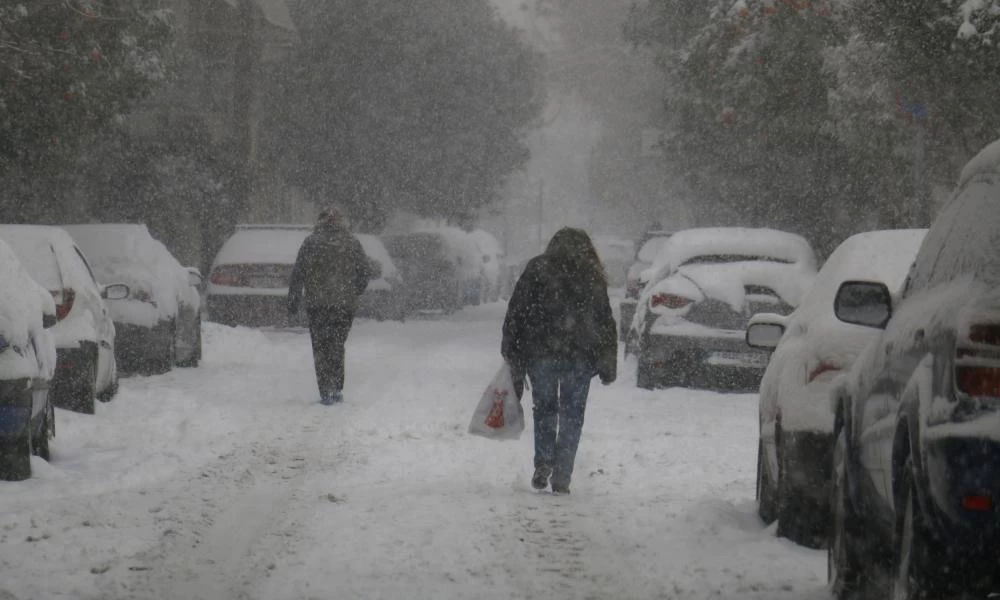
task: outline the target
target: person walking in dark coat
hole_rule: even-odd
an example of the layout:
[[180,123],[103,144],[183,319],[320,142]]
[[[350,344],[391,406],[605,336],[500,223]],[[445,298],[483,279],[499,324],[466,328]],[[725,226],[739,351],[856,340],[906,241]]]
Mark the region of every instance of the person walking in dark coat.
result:
[[298,311],[303,292],[311,337],[316,375],[321,403],[329,405],[343,401],[345,345],[354,317],[359,297],[365,290],[370,280],[378,276],[378,270],[365,253],[358,239],[348,230],[343,213],[339,208],[328,208],[320,213],[316,226],[300,247],[290,279],[287,305],[290,321]]
[[555,234],[543,254],[532,259],[515,285],[503,325],[502,354],[518,380],[526,374],[532,387],[535,446],[533,488],[540,490],[551,484],[553,493],[568,494],[576,454],[580,440],[591,379],[597,375],[605,386],[617,379],[617,344],[616,327],[607,293],[607,281],[597,253],[587,233],[580,229],[564,228]]

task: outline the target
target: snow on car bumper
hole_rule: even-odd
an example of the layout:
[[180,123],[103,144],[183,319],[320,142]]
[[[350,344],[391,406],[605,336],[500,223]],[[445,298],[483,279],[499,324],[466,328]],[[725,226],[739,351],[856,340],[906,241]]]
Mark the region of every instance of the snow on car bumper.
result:
[[16,379],[12,380],[0,381],[0,441],[9,441],[18,439],[24,436],[28,429],[33,409],[33,392],[28,379]]
[[160,321],[156,326],[151,327],[115,322],[116,335],[115,340],[115,355],[119,369],[126,371],[138,370],[151,361],[161,360],[170,353],[170,349],[174,342],[174,333],[169,321]]
[[399,294],[390,290],[369,289],[359,298],[356,316],[379,319],[396,319],[401,321],[405,316],[403,301]]
[[294,321],[289,322],[287,307],[287,295],[259,294],[210,294],[207,300],[209,320],[225,325],[255,327],[274,327],[305,326],[305,312],[300,310]]
[[928,492],[923,504],[926,521],[930,523],[935,535],[949,551],[949,567],[956,569],[972,586],[971,591],[1000,589],[1000,556],[997,552],[1000,543],[1000,445],[998,441],[977,437],[925,436],[923,441],[924,465]]
[[716,387],[757,389],[771,353],[751,348],[746,344],[743,332],[737,332],[699,328],[698,335],[688,335],[682,327],[673,332],[668,328],[659,328],[646,336],[641,346],[639,360],[654,372],[680,371],[684,375],[681,379]]

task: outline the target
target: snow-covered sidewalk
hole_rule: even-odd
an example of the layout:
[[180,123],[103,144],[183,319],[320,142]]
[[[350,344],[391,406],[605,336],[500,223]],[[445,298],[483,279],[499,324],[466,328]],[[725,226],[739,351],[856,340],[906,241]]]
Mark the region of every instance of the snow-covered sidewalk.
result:
[[799,548],[776,537],[757,520],[753,504],[757,424],[755,396],[674,390],[655,392],[638,391],[626,366],[617,384],[593,387],[571,497],[556,497],[530,491],[532,443],[529,429],[520,442],[497,443],[468,436],[465,431],[475,401],[497,367],[501,303],[451,315],[393,323],[358,322],[350,337],[346,404],[327,408],[317,404],[307,334],[205,326],[205,361],[201,368],[124,381],[121,394],[92,417],[59,412],[52,464],[35,461],[35,479],[0,485],[0,598],[540,598],[825,599],[825,554]]

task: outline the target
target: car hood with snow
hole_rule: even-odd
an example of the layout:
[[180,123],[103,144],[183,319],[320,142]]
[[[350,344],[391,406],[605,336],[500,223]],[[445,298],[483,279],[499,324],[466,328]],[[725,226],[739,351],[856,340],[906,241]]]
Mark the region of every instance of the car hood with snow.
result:
[[129,298],[121,300],[108,300],[108,306],[116,321],[154,328],[159,322],[176,318],[181,304],[197,310],[200,306],[200,298],[197,291],[190,283],[189,274],[162,243],[152,237],[144,224],[86,224],[64,226],[89,259],[99,282],[103,284],[122,282],[129,286],[131,292]]

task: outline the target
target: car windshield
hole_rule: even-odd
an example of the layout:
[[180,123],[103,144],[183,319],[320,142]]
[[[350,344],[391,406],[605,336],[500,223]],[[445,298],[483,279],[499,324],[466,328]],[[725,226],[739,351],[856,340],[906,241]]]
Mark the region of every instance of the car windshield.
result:
[[1000,593],[1000,408],[1000,372],[1000,0],[0,0],[0,276],[0,426],[0,599],[495,599],[823,600],[984,598]]

